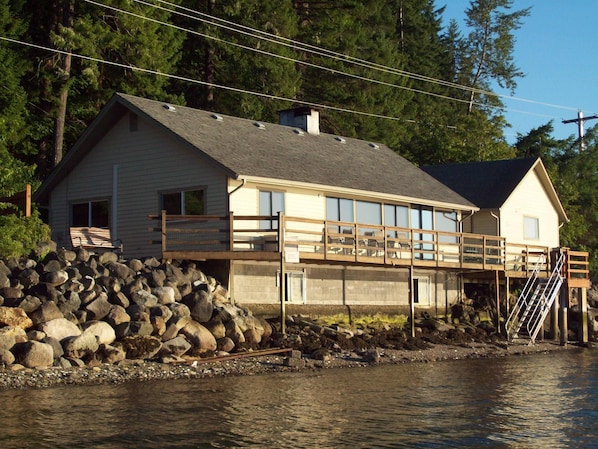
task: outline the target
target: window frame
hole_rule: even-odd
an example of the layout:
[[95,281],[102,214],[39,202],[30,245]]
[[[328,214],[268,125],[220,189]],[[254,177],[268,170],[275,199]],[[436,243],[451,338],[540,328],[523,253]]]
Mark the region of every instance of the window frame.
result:
[[[267,216],[274,217],[280,212],[285,213],[285,192],[280,190],[258,189],[258,214],[261,216]],[[260,220],[260,229],[269,230],[278,230],[278,220],[273,218],[268,220]],[[274,197],[280,200],[279,204],[275,204]]]
[[[98,199],[82,200],[75,200],[70,202],[69,209],[69,219],[71,227],[96,227],[106,229],[111,229],[111,202],[110,198],[96,198]],[[79,214],[75,214],[74,207],[85,205],[87,206],[87,215],[86,224],[81,224],[81,222],[75,220]],[[105,221],[103,218],[99,221],[95,219],[93,204],[99,204],[101,203],[105,203]]]
[[[524,215],[523,218],[523,236],[524,240],[539,241],[540,239],[540,222],[539,217],[530,216]],[[531,230],[533,232],[530,234],[527,232]],[[532,228],[529,228],[531,224]]]
[[[159,211],[166,210],[166,215],[179,215],[183,216],[192,215],[206,215],[206,197],[207,199],[206,191],[207,189],[203,186],[194,186],[196,187],[191,187],[179,189],[174,189],[158,191]],[[184,195],[189,192],[201,192],[201,213],[188,213],[186,206],[187,202]],[[180,195],[180,211],[177,213],[173,213],[167,210],[164,203],[164,197],[168,195],[176,195],[176,194]]]

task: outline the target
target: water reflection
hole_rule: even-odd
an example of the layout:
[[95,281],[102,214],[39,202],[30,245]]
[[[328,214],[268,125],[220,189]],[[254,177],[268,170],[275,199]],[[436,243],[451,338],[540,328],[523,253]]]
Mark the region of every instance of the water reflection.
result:
[[594,422],[598,416],[594,406],[598,397],[598,355],[590,350],[545,355],[525,356],[491,360],[477,360],[414,364],[357,369],[185,381],[163,381],[112,386],[64,387],[39,390],[0,392],[0,399],[5,406],[0,409],[0,447],[5,448],[86,448],[181,447],[212,448],[241,447],[287,447],[300,448],[493,447],[498,448],[591,447],[598,435]]

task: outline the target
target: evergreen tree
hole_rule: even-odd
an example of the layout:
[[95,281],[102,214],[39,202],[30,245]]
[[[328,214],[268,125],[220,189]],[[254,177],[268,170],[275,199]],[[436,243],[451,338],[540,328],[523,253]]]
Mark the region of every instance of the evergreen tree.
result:
[[[154,98],[164,98],[168,81],[166,77],[135,71],[135,67],[167,73],[172,72],[178,57],[183,35],[175,29],[143,18],[147,16],[159,21],[167,21],[171,13],[156,8],[124,0],[110,0],[105,2],[106,8],[84,2],[38,0],[32,1],[28,0],[26,7],[31,16],[28,33],[31,41],[42,46],[62,50],[55,53],[42,50],[31,50],[28,55],[35,63],[27,77],[26,87],[29,94],[29,102],[33,105],[32,126],[32,139],[37,145],[37,159],[40,163],[42,174],[47,172],[59,159],[62,146],[68,149],[114,92],[118,91]],[[73,57],[71,64],[69,52],[119,64],[118,66]],[[60,139],[60,120],[64,129],[64,137]],[[140,17],[128,14],[119,10],[129,11]]]

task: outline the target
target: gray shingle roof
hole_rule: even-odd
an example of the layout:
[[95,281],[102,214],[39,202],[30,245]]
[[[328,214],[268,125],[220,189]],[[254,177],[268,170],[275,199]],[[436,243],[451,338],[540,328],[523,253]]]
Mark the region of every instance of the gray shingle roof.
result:
[[109,102],[35,194],[36,201],[43,202],[64,173],[73,168],[105,133],[129,110],[153,122],[171,135],[196,150],[219,166],[230,176],[236,178],[246,176],[269,178],[396,195],[426,203],[443,203],[450,207],[465,209],[475,208],[474,204],[420,169],[384,145],[351,138],[341,138],[328,134],[312,135],[305,133],[298,134],[294,128],[268,122],[256,127],[256,121],[237,117],[220,115],[221,120],[216,120],[212,112],[174,105],[174,109],[165,107],[165,103],[124,94],[115,94]]
[[119,102],[154,120],[177,136],[204,153],[235,176],[256,176],[363,190],[453,204],[471,208],[473,204],[418,168],[383,144],[374,145],[363,140],[344,138],[339,141],[337,136],[323,133],[319,135],[297,134],[294,128],[270,123],[263,123],[263,127],[255,126],[256,121],[229,116],[221,116],[223,120],[215,120],[211,112],[178,106],[172,112],[165,107],[164,103],[128,95],[117,94]]
[[497,208],[501,207],[516,187],[536,163],[537,158],[522,158],[518,159],[448,164],[422,167],[424,171],[449,187],[482,209]]

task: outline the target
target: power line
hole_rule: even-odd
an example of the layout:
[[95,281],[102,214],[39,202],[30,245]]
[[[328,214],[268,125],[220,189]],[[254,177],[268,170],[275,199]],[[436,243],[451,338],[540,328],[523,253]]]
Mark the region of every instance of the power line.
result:
[[[328,57],[345,62],[350,62],[368,68],[419,80],[442,85],[466,91],[512,100],[554,108],[570,110],[577,110],[576,108],[521,98],[463,85],[378,64],[323,48],[280,36],[220,18],[195,10],[171,3],[164,0],[154,0],[159,3],[165,4],[175,9],[169,9],[141,0],[132,0],[138,3],[170,12],[199,21],[221,27],[253,37],[297,49]],[[176,8],[209,18],[208,20],[178,12]],[[247,30],[268,37],[263,37],[239,30]],[[433,95],[435,94],[425,91],[414,90],[415,92]],[[220,25],[214,21],[222,22],[232,27]],[[452,97],[447,98],[458,101],[462,100]],[[489,106],[478,102],[478,105]],[[302,64],[303,61],[296,61]]]
[[[81,59],[105,64],[150,74],[176,79],[182,81],[199,84],[230,91],[258,96],[271,99],[294,103],[298,100],[279,96],[237,88],[202,81],[149,69],[142,68],[131,65],[109,61],[98,58],[82,55],[69,51],[61,50],[21,41],[14,39],[0,36],[0,40],[6,41],[42,50],[61,54],[65,55],[69,54],[74,57]],[[394,117],[354,110],[306,101],[300,103],[317,108],[333,110],[341,112],[349,113],[376,118],[413,123],[418,123],[414,120]]]

